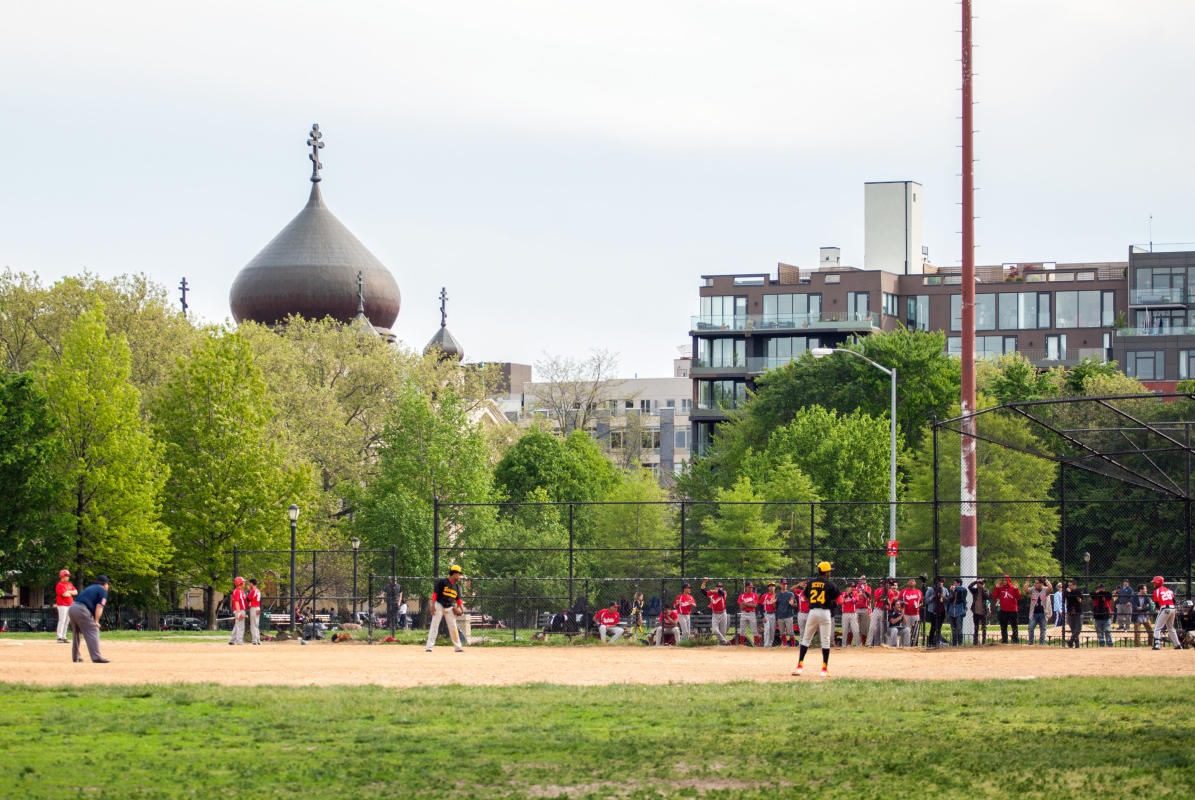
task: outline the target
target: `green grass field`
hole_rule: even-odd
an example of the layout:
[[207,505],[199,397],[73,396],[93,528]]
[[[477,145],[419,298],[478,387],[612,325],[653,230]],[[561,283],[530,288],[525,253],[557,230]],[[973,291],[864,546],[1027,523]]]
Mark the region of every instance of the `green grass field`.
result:
[[6,798],[112,797],[393,798],[418,797],[775,797],[803,791],[816,798],[1011,797],[1090,798],[1109,796],[1186,797],[1195,783],[1195,724],[1189,711],[1195,679],[1094,679],[1067,678],[1054,680],[927,683],[805,680],[798,684],[762,684],[569,687],[539,685],[499,688],[229,688],[205,685],[39,689],[0,684],[0,796]]

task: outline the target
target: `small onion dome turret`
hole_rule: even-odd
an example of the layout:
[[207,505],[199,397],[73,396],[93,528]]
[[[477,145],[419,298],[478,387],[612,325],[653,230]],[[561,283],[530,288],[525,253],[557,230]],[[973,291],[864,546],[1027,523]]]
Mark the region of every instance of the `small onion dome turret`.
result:
[[440,295],[441,303],[441,326],[425,347],[423,352],[425,356],[438,351],[441,359],[454,359],[460,362],[464,360],[464,352],[463,347],[459,342],[448,330],[446,326],[446,307],[447,297],[446,288],[442,288]]

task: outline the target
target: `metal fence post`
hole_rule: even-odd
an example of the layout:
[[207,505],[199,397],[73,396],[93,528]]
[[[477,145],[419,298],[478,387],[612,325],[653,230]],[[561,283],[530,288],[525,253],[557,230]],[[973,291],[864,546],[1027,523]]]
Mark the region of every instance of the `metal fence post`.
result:
[[512,623],[512,641],[517,641],[518,623],[518,619],[520,604],[517,589],[517,578],[513,579],[512,596],[513,605],[511,617]]
[[[686,575],[685,549],[686,545],[686,504],[683,499],[680,503],[680,576],[683,582]],[[1188,525],[1188,531],[1190,530]]]
[[569,602],[571,607],[574,600],[574,504],[568,503],[568,539],[569,543],[568,547],[569,559],[568,571],[569,577]]
[[1191,454],[1190,423],[1184,423],[1185,430],[1185,493],[1186,563],[1186,599],[1192,599],[1192,563],[1193,559],[1192,542],[1192,512],[1191,489]]
[[[938,431],[936,415],[933,419],[932,434],[933,489],[933,573],[935,577],[940,575],[940,561],[939,556],[940,550],[939,514],[940,506],[938,472]],[[975,576],[959,576],[966,578]]]
[[815,563],[815,504],[810,502],[811,511],[810,518],[810,535],[809,558],[810,569],[808,573],[811,577],[816,574]]
[[239,573],[239,557],[238,548],[235,544],[233,547],[233,573],[234,579]]
[[[394,601],[390,604],[394,613],[389,613],[390,630],[390,634],[393,639],[396,635],[396,624],[397,610],[399,606],[397,595],[392,598],[387,598]],[[397,588],[396,559],[396,546],[392,544],[391,548],[390,571],[390,580],[387,584],[387,591],[390,591],[390,582],[395,583]]]
[[[1060,465],[1059,495],[1060,507],[1060,529],[1061,549],[1060,553],[1061,575],[1060,581],[1065,588],[1066,582],[1066,560],[1068,549],[1066,533],[1066,462],[1061,460]],[[1066,644],[1067,632],[1067,610],[1064,598],[1061,633],[1064,646]]]
[[440,518],[440,507],[438,497],[433,496],[433,567],[432,572],[433,578],[440,575],[439,566],[439,540]]

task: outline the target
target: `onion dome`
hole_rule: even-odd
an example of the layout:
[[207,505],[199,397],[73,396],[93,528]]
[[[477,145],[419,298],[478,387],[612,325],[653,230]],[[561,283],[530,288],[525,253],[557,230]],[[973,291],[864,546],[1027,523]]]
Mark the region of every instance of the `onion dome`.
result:
[[309,319],[331,318],[345,324],[351,324],[357,316],[360,294],[357,278],[360,272],[371,291],[361,310],[372,327],[386,333],[394,325],[400,309],[401,295],[393,275],[332,213],[324,203],[319,184],[321,180],[319,150],[324,147],[318,125],[314,125],[308,143],[312,148],[312,187],[307,205],[238,274],[230,290],[231,313],[237,322],[249,320],[273,326],[294,313]]
[[449,331],[446,326],[446,305],[447,299],[446,288],[442,288],[440,295],[441,305],[441,324],[440,328],[424,348],[423,355],[429,355],[434,352],[439,352],[441,360],[454,359],[458,361],[463,361],[464,357],[463,347]]

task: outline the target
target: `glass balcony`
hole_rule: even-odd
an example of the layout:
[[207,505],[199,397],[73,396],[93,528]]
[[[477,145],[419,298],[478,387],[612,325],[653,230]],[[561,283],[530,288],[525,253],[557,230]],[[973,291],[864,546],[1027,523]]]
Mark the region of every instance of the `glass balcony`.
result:
[[1129,304],[1135,306],[1160,305],[1185,305],[1195,293],[1187,295],[1183,289],[1173,288],[1169,289],[1136,289],[1130,290]]
[[783,331],[826,330],[852,331],[878,329],[880,325],[880,313],[830,312],[815,314],[729,315],[695,316],[691,317],[691,331],[695,333],[720,331],[743,332],[756,331],[779,332]]
[[1195,335],[1195,327],[1191,326],[1167,326],[1138,327],[1122,328],[1115,330],[1115,335],[1119,338],[1146,336],[1168,336]]

